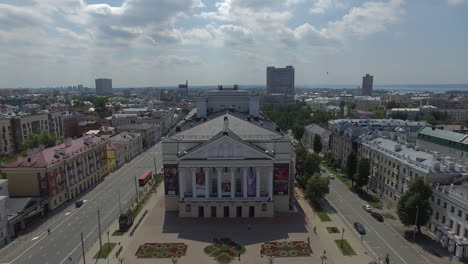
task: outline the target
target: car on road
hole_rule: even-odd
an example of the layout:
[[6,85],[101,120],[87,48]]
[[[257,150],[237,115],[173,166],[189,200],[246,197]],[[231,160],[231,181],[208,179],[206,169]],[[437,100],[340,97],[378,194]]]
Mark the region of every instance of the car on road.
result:
[[367,212],[372,212],[372,207],[366,204],[365,204],[361,207]]
[[321,172],[324,173],[326,173],[326,169],[325,168],[321,168]]
[[383,216],[380,214],[376,212],[372,212],[371,215],[373,217],[377,220],[381,222],[385,221],[384,220]]
[[331,174],[330,173],[328,177],[331,179],[335,179],[335,175]]
[[365,229],[359,222],[355,222],[354,225],[354,227],[359,234],[364,235],[366,234],[366,230]]
[[75,206],[76,208],[80,208],[83,204],[83,201],[81,200],[79,200],[75,202]]

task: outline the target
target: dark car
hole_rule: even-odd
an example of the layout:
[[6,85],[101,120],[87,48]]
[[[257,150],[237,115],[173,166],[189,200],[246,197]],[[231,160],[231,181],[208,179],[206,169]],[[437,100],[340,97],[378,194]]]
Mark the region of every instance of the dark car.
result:
[[354,225],[354,227],[357,231],[359,233],[362,235],[365,235],[366,234],[366,230],[365,229],[359,222],[355,222]]
[[373,212],[371,213],[372,217],[373,217],[377,220],[381,222],[385,221],[384,220],[383,216],[380,214],[376,212]]
[[83,201],[81,200],[79,200],[75,202],[75,206],[76,208],[80,208],[83,204]]

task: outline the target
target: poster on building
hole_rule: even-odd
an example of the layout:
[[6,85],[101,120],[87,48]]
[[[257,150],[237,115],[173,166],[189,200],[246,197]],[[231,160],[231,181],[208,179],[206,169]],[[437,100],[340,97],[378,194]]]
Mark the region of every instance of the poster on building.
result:
[[177,195],[179,194],[178,185],[178,170],[177,165],[165,165],[164,168],[164,174],[165,194],[168,195]]
[[289,184],[288,185],[289,175],[289,164],[275,164],[274,166],[273,181],[273,194],[276,195],[284,195],[288,194],[288,190]]
[[221,186],[222,194],[223,195],[230,195],[231,193],[231,183],[230,174],[228,173],[224,173],[222,176]]
[[205,196],[205,173],[203,172],[200,172],[196,173],[196,196]]
[[251,170],[248,172],[247,187],[247,195],[250,196],[256,196],[256,175],[255,171]]

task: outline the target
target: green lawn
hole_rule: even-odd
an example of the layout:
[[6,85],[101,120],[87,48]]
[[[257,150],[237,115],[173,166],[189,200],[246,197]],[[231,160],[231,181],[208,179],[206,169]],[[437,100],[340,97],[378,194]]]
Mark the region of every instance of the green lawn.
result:
[[116,243],[104,243],[102,249],[102,251],[98,252],[97,253],[94,257],[94,259],[103,259],[107,258],[110,253],[111,253],[113,249],[116,245]]
[[389,213],[382,213],[382,216],[385,218],[393,220],[396,220],[396,218],[393,214]]
[[326,227],[326,228],[329,234],[330,233],[340,233],[339,229],[336,227]]
[[119,230],[115,230],[113,234],[111,235],[114,236],[122,236],[127,232]]
[[331,220],[327,213],[321,209],[316,209],[316,213],[319,218],[322,222],[330,222]]
[[341,251],[343,255],[348,256],[352,255],[356,255],[356,253],[355,252],[347,241],[347,240],[343,239],[345,240],[338,239],[340,240],[335,240],[335,242],[338,247]]

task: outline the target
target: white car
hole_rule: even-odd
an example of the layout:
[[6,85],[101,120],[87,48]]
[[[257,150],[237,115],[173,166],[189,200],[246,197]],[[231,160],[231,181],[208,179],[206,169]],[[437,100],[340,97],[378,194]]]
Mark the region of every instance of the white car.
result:
[[331,174],[329,174],[329,178],[331,179],[335,179],[335,175]]
[[372,212],[372,207],[366,204],[361,207],[367,212]]

